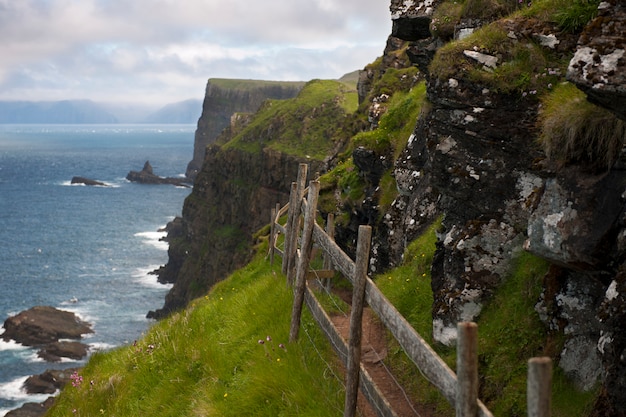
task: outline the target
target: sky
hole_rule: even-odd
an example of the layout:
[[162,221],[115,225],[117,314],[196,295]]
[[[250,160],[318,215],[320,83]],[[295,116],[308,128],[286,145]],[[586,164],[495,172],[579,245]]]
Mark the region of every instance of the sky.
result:
[[305,81],[316,78],[335,79],[346,73],[362,68],[382,54],[392,27],[388,0],[29,0],[0,0],[0,100],[41,100],[88,99],[100,102],[112,102],[166,104],[192,98],[202,99],[208,78],[230,78]]

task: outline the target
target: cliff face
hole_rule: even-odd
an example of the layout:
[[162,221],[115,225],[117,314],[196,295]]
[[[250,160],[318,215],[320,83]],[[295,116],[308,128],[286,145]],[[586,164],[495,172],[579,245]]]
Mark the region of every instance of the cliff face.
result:
[[251,113],[256,112],[262,103],[268,99],[285,99],[295,97],[305,83],[301,82],[288,82],[241,80],[209,79],[207,83],[201,116],[195,134],[193,159],[188,164],[186,176],[191,179],[195,178],[203,163],[206,147],[210,144],[214,143],[221,132],[230,125],[233,114],[238,112],[245,113]]
[[[395,165],[395,174],[401,194],[388,214],[386,224],[391,258],[398,261],[406,242],[411,240],[434,218],[443,214],[443,224],[432,269],[433,307],[433,331],[435,339],[447,345],[455,342],[457,321],[477,320],[484,306],[503,281],[517,253],[526,250],[550,262],[550,269],[544,280],[544,292],[536,307],[549,332],[566,340],[556,362],[582,389],[589,390],[602,382],[602,394],[595,407],[597,415],[626,415],[626,357],[624,280],[626,275],[625,237],[626,215],[625,194],[626,180],[623,125],[612,120],[621,139],[614,158],[600,169],[594,169],[585,155],[554,162],[538,144],[546,109],[537,98],[565,80],[565,71],[559,62],[569,62],[567,76],[587,94],[589,100],[615,113],[606,119],[624,118],[626,60],[624,54],[625,1],[602,2],[599,15],[581,34],[564,30],[549,21],[520,17],[501,20],[497,17],[460,21],[454,34],[458,39],[460,27],[474,31],[486,25],[504,48],[486,44],[484,38],[469,38],[434,53],[445,42],[424,28],[438,24],[437,2],[404,2],[393,0],[394,33],[410,41],[409,54],[420,68],[429,71],[428,96],[433,108],[419,119],[410,142]],[[504,77],[501,71],[519,57],[511,56],[519,45],[538,51],[535,71],[526,90],[499,84],[494,74]],[[592,153],[605,145],[594,141]],[[543,80],[533,85],[532,79]]]
[[149,315],[160,317],[183,307],[194,298],[204,295],[213,284],[225,278],[230,272],[246,263],[250,258],[254,232],[269,222],[271,209],[279,202],[282,206],[288,201],[291,182],[296,179],[299,163],[309,163],[311,173],[326,171],[326,163],[322,160],[336,145],[337,139],[323,133],[328,126],[337,126],[346,118],[345,99],[347,94],[356,97],[356,92],[351,93],[339,82],[312,81],[305,86],[297,97],[289,100],[269,100],[257,114],[236,118],[216,144],[208,145],[202,168],[195,180],[192,193],[185,201],[181,219],[177,219],[169,225],[168,239],[170,244],[168,264],[159,272],[159,281],[174,283],[162,309]]

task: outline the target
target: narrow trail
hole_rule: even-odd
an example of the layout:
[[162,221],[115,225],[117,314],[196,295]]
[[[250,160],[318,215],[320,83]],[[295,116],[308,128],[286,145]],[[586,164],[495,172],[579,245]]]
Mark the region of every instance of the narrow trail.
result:
[[[384,362],[388,355],[387,332],[384,326],[368,306],[364,310],[362,325],[362,342],[361,359],[366,369],[395,412],[398,417],[434,417],[435,415],[432,409],[411,398],[398,383]],[[331,319],[346,342],[349,337],[350,317],[344,314],[331,315]],[[359,392],[358,401],[358,409],[360,417],[376,417],[376,414],[364,397]],[[349,291],[345,293],[338,294],[343,300],[349,303],[351,299],[351,295]],[[416,373],[420,372],[415,368]]]

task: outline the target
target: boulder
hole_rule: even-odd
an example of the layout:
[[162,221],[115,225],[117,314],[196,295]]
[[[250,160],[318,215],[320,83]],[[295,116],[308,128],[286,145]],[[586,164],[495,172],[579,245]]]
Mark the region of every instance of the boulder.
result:
[[7,319],[4,323],[4,327],[5,331],[2,337],[5,341],[14,340],[19,343],[29,346],[39,346],[55,342],[61,339],[80,339],[83,334],[93,333],[89,324],[79,319],[74,313],[66,311],[59,310],[53,307],[45,306],[36,306]]

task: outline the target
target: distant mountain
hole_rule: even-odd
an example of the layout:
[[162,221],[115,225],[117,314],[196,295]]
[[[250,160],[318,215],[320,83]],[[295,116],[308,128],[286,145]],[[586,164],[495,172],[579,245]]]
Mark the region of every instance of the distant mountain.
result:
[[156,123],[189,124],[193,124],[197,123],[202,111],[202,100],[198,99],[191,99],[183,101],[169,104],[163,107],[159,110],[151,114],[143,120],[146,123]]
[[10,123],[21,124],[37,123],[58,124],[103,124],[118,123],[118,119],[109,112],[102,106],[89,100],[64,100],[62,101],[43,101],[39,102],[25,101],[0,101],[0,123],[6,124]]

